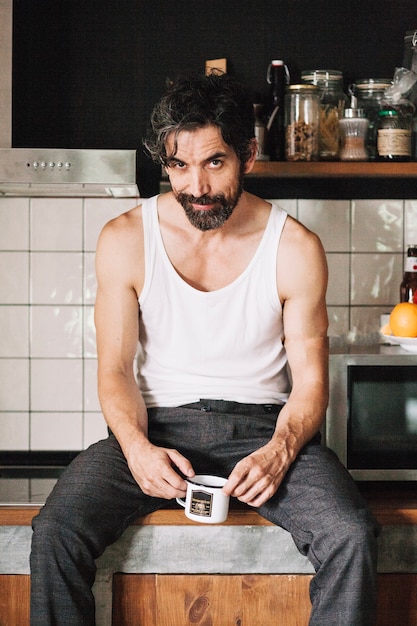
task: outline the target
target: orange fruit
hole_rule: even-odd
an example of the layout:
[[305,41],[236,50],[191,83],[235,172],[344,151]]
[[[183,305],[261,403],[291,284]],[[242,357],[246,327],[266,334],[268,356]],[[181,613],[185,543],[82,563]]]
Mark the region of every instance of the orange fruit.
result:
[[389,323],[393,335],[401,337],[417,337],[417,304],[408,302],[403,302],[396,305],[390,314]]
[[389,335],[393,334],[389,323],[386,323],[380,328],[380,332],[385,335]]

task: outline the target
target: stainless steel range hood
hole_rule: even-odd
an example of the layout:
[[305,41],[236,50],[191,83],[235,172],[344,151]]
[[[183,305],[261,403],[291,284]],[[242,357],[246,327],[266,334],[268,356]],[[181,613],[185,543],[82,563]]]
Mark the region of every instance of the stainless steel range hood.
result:
[[139,197],[139,191],[136,184],[136,150],[69,149],[15,148],[0,148],[0,196],[24,196],[111,197]]
[[82,197],[89,196],[104,197],[139,197],[139,192],[136,183],[136,150],[62,149],[16,148],[12,147],[12,54],[13,32],[13,0],[0,0],[0,51],[1,55],[0,76],[0,196],[59,196]]

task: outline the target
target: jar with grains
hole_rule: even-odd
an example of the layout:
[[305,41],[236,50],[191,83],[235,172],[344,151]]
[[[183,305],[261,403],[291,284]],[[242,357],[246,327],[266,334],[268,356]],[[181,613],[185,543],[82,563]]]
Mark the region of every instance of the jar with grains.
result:
[[368,129],[365,144],[368,154],[368,160],[375,160],[377,156],[378,113],[383,107],[382,103],[384,96],[384,92],[392,83],[392,79],[384,78],[368,78],[357,80],[351,87],[352,90],[358,101],[358,108],[363,109],[369,121]]
[[319,91],[316,86],[307,84],[298,84],[294,85],[289,85],[286,90],[285,103],[286,158],[287,161],[314,161],[318,160],[319,152],[319,120],[320,98]]
[[321,160],[337,160],[340,147],[340,135],[339,120],[342,119],[345,106],[347,105],[348,99],[343,90],[343,75],[341,71],[337,70],[308,70],[302,71],[301,76],[302,82],[315,85],[319,88],[320,98],[320,123],[319,146],[319,156]]

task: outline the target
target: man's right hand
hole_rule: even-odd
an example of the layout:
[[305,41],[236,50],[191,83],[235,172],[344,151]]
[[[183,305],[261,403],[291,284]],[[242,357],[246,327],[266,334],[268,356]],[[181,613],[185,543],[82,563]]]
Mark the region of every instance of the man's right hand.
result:
[[175,467],[185,476],[192,478],[195,474],[192,465],[184,456],[174,449],[159,447],[148,442],[145,444],[132,444],[128,452],[127,459],[130,470],[134,478],[144,493],[149,496],[167,499],[171,499],[185,496],[187,485],[185,481],[180,474],[175,471]]

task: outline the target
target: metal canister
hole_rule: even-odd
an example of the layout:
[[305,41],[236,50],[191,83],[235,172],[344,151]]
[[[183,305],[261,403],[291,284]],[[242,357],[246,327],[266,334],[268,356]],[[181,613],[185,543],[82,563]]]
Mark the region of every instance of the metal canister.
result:
[[318,87],[308,84],[298,84],[294,85],[289,85],[286,90],[285,103],[286,158],[287,161],[314,161],[319,159],[319,126],[320,104],[320,96]]

